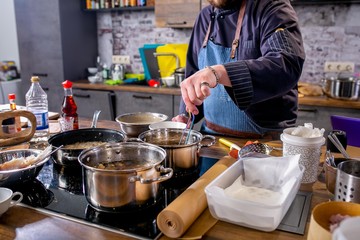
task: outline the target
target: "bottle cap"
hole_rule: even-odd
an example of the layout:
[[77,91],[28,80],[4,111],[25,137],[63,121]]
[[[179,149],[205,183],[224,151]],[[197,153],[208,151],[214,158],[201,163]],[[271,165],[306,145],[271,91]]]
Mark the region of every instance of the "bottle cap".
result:
[[39,82],[40,78],[37,76],[32,76],[31,78],[31,82]]
[[8,93],[8,98],[9,100],[13,100],[16,99],[16,95],[13,93],[9,94]]
[[63,87],[67,89],[72,87],[72,82],[68,80],[67,80],[63,82],[62,83]]

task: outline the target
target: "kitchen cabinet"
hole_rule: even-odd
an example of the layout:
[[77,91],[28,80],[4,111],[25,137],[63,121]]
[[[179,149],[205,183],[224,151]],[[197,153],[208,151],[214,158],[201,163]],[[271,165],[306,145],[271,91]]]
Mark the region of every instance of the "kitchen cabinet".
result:
[[155,21],[156,27],[162,27],[185,28],[192,28],[195,22],[197,16],[201,8],[201,0],[155,0]]
[[161,113],[167,115],[169,121],[174,115],[174,96],[165,94],[156,94],[140,92],[135,92],[115,91],[116,99],[116,114],[119,115],[127,113],[136,112],[152,112]]
[[201,9],[209,5],[209,2],[206,0],[155,0],[155,21],[156,27],[160,27],[183,28],[192,28],[199,13]]
[[79,89],[73,89],[73,95],[78,108],[77,111],[79,117],[88,118],[92,119],[95,110],[102,110],[99,116],[99,120],[115,120],[115,96],[114,92],[110,91],[91,90]]
[[[314,127],[320,128],[324,128],[325,132],[324,137],[332,130],[330,116],[333,115],[338,115],[352,117],[360,118],[360,109],[344,108],[332,107],[316,106],[303,105],[299,105],[298,118],[296,124],[297,126],[306,123],[313,123]],[[343,103],[346,104],[346,102]]]
[[81,0],[16,0],[14,2],[19,50],[22,84],[21,84],[24,97],[30,86],[30,79],[32,75],[38,75],[40,78],[40,84],[47,93],[49,105],[49,111],[59,112],[63,97],[63,89],[61,83],[67,79],[73,81],[80,79],[85,79],[87,75],[87,67],[94,66],[97,55],[97,30],[96,15],[86,12],[82,10]]

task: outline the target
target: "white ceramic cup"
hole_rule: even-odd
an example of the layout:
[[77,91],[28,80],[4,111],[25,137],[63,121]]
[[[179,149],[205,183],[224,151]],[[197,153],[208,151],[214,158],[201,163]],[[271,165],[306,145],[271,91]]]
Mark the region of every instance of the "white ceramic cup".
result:
[[[10,189],[2,187],[0,187],[0,216],[4,213],[11,207],[21,202],[23,198],[23,197],[22,193],[18,192],[14,192]],[[16,200],[12,200],[17,197],[18,199]]]
[[283,143],[283,156],[287,156],[300,154],[299,164],[303,165],[305,168],[301,183],[313,183],[317,180],[318,172],[318,167],[320,162],[321,150],[321,146],[325,144],[325,139],[323,136],[319,137],[308,138],[297,136],[291,135],[291,133],[294,128],[289,128],[284,130],[280,137]]

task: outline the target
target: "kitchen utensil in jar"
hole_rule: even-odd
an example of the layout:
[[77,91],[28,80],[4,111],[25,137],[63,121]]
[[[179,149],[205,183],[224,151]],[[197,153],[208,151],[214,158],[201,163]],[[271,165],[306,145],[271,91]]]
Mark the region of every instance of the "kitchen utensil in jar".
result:
[[338,167],[336,178],[336,183],[334,201],[342,201],[349,202],[360,203],[360,161],[356,160],[349,160],[341,162]]
[[[343,146],[345,150],[347,146],[347,136],[345,131],[339,130],[333,130],[329,132],[328,136],[330,135],[335,135],[339,140],[342,146]],[[329,138],[330,137],[328,137],[326,143],[326,148],[331,152],[336,153],[340,153],[339,149],[335,146]]]
[[345,158],[350,158],[350,157],[347,153],[343,146],[335,134],[329,134],[328,139],[329,137],[329,139],[336,147],[342,154]]

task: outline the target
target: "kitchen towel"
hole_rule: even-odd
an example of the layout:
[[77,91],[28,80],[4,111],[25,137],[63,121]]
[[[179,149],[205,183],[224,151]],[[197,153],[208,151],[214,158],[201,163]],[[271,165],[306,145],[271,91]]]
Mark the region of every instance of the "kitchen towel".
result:
[[[229,167],[236,161],[232,157],[227,156],[222,158],[216,163],[188,188],[177,198],[172,202],[165,209],[161,211],[157,217],[157,223],[159,228],[167,237],[176,238],[181,237],[204,211],[207,207],[207,201],[204,189],[208,184]],[[184,237],[182,238],[189,238],[190,236]]]

